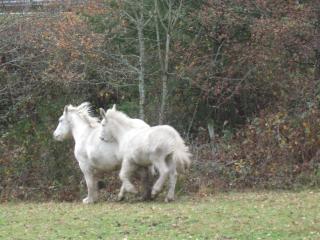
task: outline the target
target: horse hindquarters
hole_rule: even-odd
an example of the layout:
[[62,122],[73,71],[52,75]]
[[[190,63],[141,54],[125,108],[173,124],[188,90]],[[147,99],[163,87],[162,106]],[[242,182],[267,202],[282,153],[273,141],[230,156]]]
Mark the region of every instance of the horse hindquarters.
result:
[[176,166],[179,172],[183,172],[186,169],[190,167],[191,161],[190,159],[191,155],[189,152],[188,147],[187,147],[183,144],[179,145],[178,146],[175,150],[174,150],[172,155],[172,159]]

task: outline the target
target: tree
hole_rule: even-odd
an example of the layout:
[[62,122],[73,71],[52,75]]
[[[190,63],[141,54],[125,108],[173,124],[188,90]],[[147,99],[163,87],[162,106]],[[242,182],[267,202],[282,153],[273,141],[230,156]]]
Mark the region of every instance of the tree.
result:
[[[148,23],[150,19],[146,20],[145,21],[144,12],[144,2],[145,1],[141,0],[137,2],[127,1],[125,1],[126,5],[127,3],[132,11],[132,12],[125,10],[123,12],[124,17],[125,17],[135,26],[137,30],[139,50],[139,69],[136,69],[137,73],[138,73],[139,85],[139,116],[142,121],[145,117],[145,109],[144,111],[145,105],[145,46],[144,29],[145,27]],[[137,8],[135,7],[136,5],[137,3]]]
[[320,80],[320,1],[316,1],[316,4],[314,5],[315,19],[316,17],[315,24],[315,39],[314,43],[315,59],[315,67],[314,76],[315,80],[319,82]]
[[[145,87],[146,64],[145,47],[145,37],[144,32],[146,27],[150,21],[150,18],[147,13],[148,12],[147,5],[144,0],[130,1],[125,0],[114,3],[111,1],[107,3],[107,7],[115,11],[107,13],[107,19],[112,23],[106,23],[106,36],[110,44],[110,48],[103,49],[105,56],[109,58],[117,64],[123,71],[131,76],[136,75],[138,79],[139,101],[139,117],[144,120],[145,116],[145,101],[146,96]],[[110,72],[119,71],[119,69],[114,69],[109,68]],[[131,79],[126,79],[127,83]]]
[[[168,87],[169,63],[170,47],[172,35],[173,30],[176,25],[181,13],[182,1],[181,1],[175,10],[175,1],[169,0],[162,1],[154,0],[154,6],[155,12],[154,16],[155,22],[155,27],[157,47],[160,66],[161,78],[162,84],[161,101],[159,115],[159,124],[163,124],[165,117],[166,108],[168,95]],[[162,45],[160,37],[161,32],[160,27],[164,30],[165,40],[164,48],[162,51],[161,45]]]

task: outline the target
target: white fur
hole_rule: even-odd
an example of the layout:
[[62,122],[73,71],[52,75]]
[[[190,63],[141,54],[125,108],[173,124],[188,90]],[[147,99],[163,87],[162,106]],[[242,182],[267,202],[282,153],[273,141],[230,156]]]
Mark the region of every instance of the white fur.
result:
[[[75,143],[74,154],[84,175],[88,190],[88,196],[83,199],[83,203],[94,203],[98,198],[98,191],[97,187],[98,175],[101,172],[106,172],[118,169],[121,165],[122,158],[119,158],[118,153],[118,145],[108,132],[105,132],[105,138],[108,140],[101,140],[100,135],[102,130],[102,126],[97,118],[91,116],[90,103],[83,103],[76,107],[70,105],[65,107],[63,114],[59,119],[59,123],[53,134],[56,140],[61,141],[69,137],[74,139]],[[145,123],[146,126],[149,126]]]
[[169,189],[166,197],[166,201],[174,200],[174,194],[177,175],[177,170],[181,170],[190,165],[190,159],[191,155],[188,150],[178,132],[172,127],[167,125],[139,128],[135,127],[134,120],[130,118],[122,112],[118,111],[114,108],[109,110],[105,113],[102,110],[102,115],[104,118],[102,121],[103,128],[102,129],[101,135],[104,139],[109,134],[114,137],[119,144],[119,155],[123,160],[119,176],[122,182],[123,183],[119,194],[119,199],[123,198],[125,192],[136,192],[135,188],[130,181],[131,174],[136,170],[138,166],[154,166],[158,171],[160,176],[154,185],[152,191],[152,196],[155,197],[161,190],[168,177],[169,177]]

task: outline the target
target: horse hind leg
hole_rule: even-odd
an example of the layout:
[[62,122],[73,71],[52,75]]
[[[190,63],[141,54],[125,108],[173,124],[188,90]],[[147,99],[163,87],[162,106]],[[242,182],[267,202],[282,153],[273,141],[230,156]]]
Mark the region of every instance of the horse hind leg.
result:
[[120,191],[118,195],[118,200],[121,201],[124,199],[125,189],[124,190],[124,185],[123,183],[120,189]]
[[153,198],[155,198],[162,189],[162,188],[164,184],[167,179],[169,172],[169,170],[164,158],[159,158],[154,161],[153,162],[155,166],[159,172],[159,177],[152,189],[151,196]]
[[122,165],[119,175],[120,179],[122,182],[122,184],[118,197],[119,200],[123,200],[125,193],[127,192],[135,194],[137,194],[137,191],[133,184],[130,182],[130,178],[132,174],[135,170],[136,168],[135,164],[131,163],[130,162],[128,159],[124,159]]
[[167,197],[166,195],[165,202],[167,202],[174,201],[175,189],[175,187],[177,179],[177,172],[175,168],[173,169],[171,169],[169,175],[169,183]]

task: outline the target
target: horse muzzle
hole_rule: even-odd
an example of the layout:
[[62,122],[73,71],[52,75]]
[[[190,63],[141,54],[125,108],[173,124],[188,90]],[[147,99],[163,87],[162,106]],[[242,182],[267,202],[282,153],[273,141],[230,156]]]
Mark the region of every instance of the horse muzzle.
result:
[[53,135],[53,139],[57,141],[62,141],[63,139],[61,135],[57,134],[54,133]]

